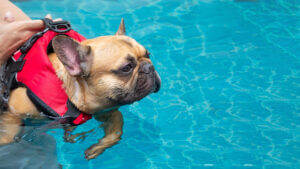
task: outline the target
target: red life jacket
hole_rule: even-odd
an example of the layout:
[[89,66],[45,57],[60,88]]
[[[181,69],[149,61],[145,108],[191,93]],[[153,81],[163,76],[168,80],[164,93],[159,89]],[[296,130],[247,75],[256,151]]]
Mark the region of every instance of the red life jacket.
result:
[[[73,125],[78,125],[83,123],[90,119],[91,115],[80,112],[69,99],[65,91],[62,86],[63,82],[58,78],[54,69],[48,57],[47,53],[47,49],[52,40],[55,36],[59,34],[63,34],[68,36],[80,42],[87,39],[73,30],[63,33],[58,33],[51,30],[47,30],[41,37],[40,36],[32,46],[27,52],[24,58],[25,62],[23,66],[22,70],[16,73],[15,79],[19,85],[21,84],[26,86],[27,90],[27,94],[30,99],[35,105],[39,111],[50,118],[54,119],[58,118],[63,123],[70,123]],[[17,61],[22,54],[23,53],[19,51],[13,55],[13,60]]]

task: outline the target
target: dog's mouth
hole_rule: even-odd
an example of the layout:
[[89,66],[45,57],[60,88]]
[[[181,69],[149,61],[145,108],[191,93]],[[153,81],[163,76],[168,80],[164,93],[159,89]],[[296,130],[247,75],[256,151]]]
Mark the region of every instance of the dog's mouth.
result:
[[158,73],[155,71],[155,77],[154,75],[155,81],[155,88],[154,93],[156,93],[160,90],[161,84],[161,79]]
[[115,98],[109,98],[110,101],[117,105],[123,105],[130,104],[136,101],[138,101],[142,99],[148,95],[152,93],[155,93],[159,91],[161,84],[161,80],[157,72],[156,71],[150,74],[140,74],[137,80],[135,89],[131,92],[126,92],[121,89],[117,89],[115,90],[116,96]]

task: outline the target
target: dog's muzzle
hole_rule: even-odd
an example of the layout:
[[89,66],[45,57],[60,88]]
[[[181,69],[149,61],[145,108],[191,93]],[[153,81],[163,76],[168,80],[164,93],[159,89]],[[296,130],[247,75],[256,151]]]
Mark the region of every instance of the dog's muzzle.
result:
[[145,62],[142,62],[139,70],[140,73],[144,73],[148,75],[149,77],[150,75],[152,79],[153,78],[154,83],[153,84],[153,92],[155,92],[155,93],[159,91],[161,84],[161,79],[157,72],[155,71],[154,67],[151,63],[147,62],[143,61]]

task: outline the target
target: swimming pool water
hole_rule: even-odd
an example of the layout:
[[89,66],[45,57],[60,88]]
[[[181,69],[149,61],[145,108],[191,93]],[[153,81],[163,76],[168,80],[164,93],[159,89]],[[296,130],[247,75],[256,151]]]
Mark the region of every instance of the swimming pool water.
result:
[[[299,62],[300,56],[300,0],[260,0],[255,1],[201,0],[133,0],[129,1],[121,0],[33,0],[31,1],[14,1],[18,6],[34,19],[39,18],[50,12],[54,18],[60,17],[70,21],[74,29],[88,38],[112,34],[116,31],[121,18],[124,17],[128,35],[134,38],[151,52],[151,58],[162,79],[162,86],[159,93],[151,95],[139,102],[121,108],[124,118],[124,135],[119,143],[106,151],[96,159],[88,161],[84,159],[84,150],[104,134],[102,129],[97,129],[84,140],[74,144],[63,142],[63,129],[53,129],[46,132],[55,138],[57,160],[65,169],[108,168],[171,168],[234,168],[257,169],[293,169],[300,168],[300,66]],[[96,128],[97,123],[94,119],[79,127],[78,132]],[[38,141],[37,145],[44,146],[51,140],[43,139],[44,144]]]

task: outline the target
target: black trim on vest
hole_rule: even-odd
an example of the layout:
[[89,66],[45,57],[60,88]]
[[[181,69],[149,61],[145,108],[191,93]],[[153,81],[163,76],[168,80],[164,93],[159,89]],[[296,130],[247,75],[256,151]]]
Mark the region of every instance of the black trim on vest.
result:
[[71,117],[75,119],[81,114],[80,110],[68,99],[67,101],[67,105],[68,109],[66,113],[65,112],[64,117]]
[[38,110],[51,119],[56,119],[60,117],[59,114],[58,114],[50,107],[46,104],[37,96],[28,88],[27,89],[27,94],[30,99],[37,108]]
[[76,125],[73,122],[81,113],[79,109],[68,99],[67,102],[67,109],[68,107],[67,113],[66,111],[63,117],[63,118],[67,120],[62,122],[64,124],[68,123],[66,124]]
[[48,117],[48,118],[53,119],[59,119],[59,122],[62,124],[66,124],[75,125],[73,122],[81,113],[79,109],[68,99],[67,102],[67,107],[68,109],[63,116],[61,116],[45,103],[28,88],[27,89],[27,94],[30,99],[36,107],[38,110],[40,112]]

